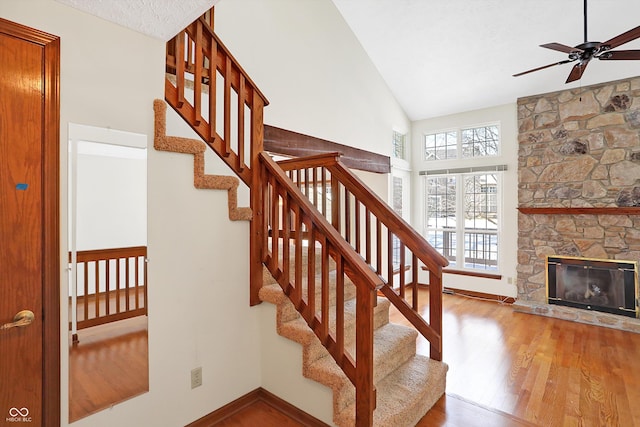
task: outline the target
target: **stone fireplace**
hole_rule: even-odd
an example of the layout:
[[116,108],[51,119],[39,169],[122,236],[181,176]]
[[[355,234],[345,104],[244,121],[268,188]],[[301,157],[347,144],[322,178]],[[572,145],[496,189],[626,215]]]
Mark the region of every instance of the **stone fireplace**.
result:
[[640,321],[626,316],[548,304],[546,284],[548,256],[573,257],[635,262],[640,261],[640,77],[518,99],[519,152],[518,217],[518,300],[514,307],[518,310],[640,332]]

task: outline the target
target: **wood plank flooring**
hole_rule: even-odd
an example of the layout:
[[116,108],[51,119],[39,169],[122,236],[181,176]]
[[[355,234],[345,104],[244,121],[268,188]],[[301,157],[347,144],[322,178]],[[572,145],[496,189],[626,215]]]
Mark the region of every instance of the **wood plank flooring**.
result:
[[69,346],[69,421],[72,422],[115,404],[148,391],[148,352],[147,319],[146,315],[85,329],[79,331],[80,344]]
[[[529,426],[603,426],[640,427],[640,335],[621,331],[516,312],[508,305],[493,301],[484,301],[456,295],[444,295],[444,352],[444,361],[450,365],[447,380],[447,393],[419,423],[420,427]],[[224,421],[224,426],[259,425],[263,427],[287,425],[299,425],[268,408],[255,405]],[[77,369],[89,371],[96,369],[86,356],[82,365],[72,360],[70,388],[75,381],[84,384],[83,378],[72,379]],[[425,304],[419,309],[427,316],[428,291],[420,289],[420,301]],[[420,339],[417,352],[428,354],[428,342]],[[401,317],[392,310],[391,321],[402,324]]]
[[[452,295],[443,295],[444,312],[443,321],[443,360],[450,365],[447,380],[447,393],[484,407],[499,411],[538,426],[640,426],[640,335],[627,332],[516,312],[509,305]],[[419,340],[418,353],[428,354],[428,342]],[[429,291],[420,290],[420,300],[427,304]],[[486,425],[470,419],[460,425]],[[402,323],[400,316],[392,312],[392,322]],[[428,309],[422,306],[423,315],[428,315]],[[423,425],[459,425],[427,423]]]

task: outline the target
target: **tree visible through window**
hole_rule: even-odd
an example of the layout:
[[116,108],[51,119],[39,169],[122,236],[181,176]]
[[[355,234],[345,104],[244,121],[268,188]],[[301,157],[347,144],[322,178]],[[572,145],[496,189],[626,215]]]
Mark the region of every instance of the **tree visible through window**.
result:
[[[499,223],[499,197],[501,190],[502,167],[484,167],[478,168],[445,169],[441,171],[425,171],[425,235],[431,245],[450,261],[450,267],[487,270],[498,270]],[[489,125],[444,133],[425,135],[425,160],[443,160],[455,158],[454,154],[461,153],[463,157],[476,157],[497,156],[499,152],[499,129],[497,125]]]

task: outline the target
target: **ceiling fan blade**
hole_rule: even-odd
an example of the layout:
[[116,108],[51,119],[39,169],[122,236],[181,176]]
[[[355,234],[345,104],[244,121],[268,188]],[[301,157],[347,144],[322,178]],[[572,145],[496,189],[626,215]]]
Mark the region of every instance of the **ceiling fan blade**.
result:
[[640,60],[640,50],[622,50],[620,51],[608,51],[601,55],[598,59],[605,60]]
[[613,49],[623,44],[627,43],[640,37],[640,26],[638,26],[609,40],[605,42],[601,43],[601,45],[605,45],[609,47],[609,49]]
[[580,62],[574,65],[565,83],[569,83],[580,79],[582,76],[587,66],[589,61],[584,61],[586,62]]
[[558,51],[566,53],[578,52],[582,52],[582,50],[578,48],[572,47],[558,43],[553,42],[555,43],[551,43],[540,45],[540,47],[542,47]]
[[532,69],[512,75],[515,77],[519,76],[533,72],[548,68],[553,66],[560,65],[567,63],[572,62],[571,60],[564,60],[559,62],[550,64]]

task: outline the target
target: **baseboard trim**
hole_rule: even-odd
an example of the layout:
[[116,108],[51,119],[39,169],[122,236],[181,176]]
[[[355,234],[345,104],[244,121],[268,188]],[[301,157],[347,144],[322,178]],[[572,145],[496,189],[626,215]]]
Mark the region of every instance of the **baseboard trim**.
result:
[[247,407],[257,402],[261,401],[271,406],[278,411],[284,414],[303,425],[313,427],[329,427],[325,423],[298,408],[266,390],[261,387],[248,393],[205,416],[189,424],[184,427],[213,427],[218,423],[232,416]]
[[[503,303],[512,304],[516,301],[515,298],[501,295],[492,294],[473,291],[448,287],[443,287],[443,293],[451,295],[458,295],[481,299],[494,300]],[[430,288],[428,284],[420,284],[419,282],[418,287]]]

